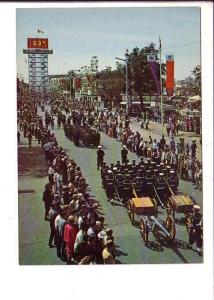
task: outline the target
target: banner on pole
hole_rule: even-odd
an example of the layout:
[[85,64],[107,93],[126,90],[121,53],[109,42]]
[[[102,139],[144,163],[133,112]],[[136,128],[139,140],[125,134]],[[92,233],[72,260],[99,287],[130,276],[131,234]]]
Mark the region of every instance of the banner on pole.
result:
[[148,55],[147,56],[147,61],[149,65],[151,72],[155,81],[155,82],[157,89],[158,95],[162,94],[161,93],[160,85],[160,81],[158,75],[158,70],[156,60],[156,55],[152,54]]
[[172,55],[166,55],[166,83],[165,85],[168,97],[169,96],[173,96],[174,92],[174,56]]
[[79,78],[74,78],[73,81],[73,87],[75,90],[79,90],[81,87],[81,79]]

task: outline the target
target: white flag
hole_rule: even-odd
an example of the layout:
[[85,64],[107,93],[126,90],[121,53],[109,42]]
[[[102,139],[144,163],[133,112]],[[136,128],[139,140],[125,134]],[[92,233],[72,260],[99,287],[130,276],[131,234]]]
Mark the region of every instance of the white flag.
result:
[[151,55],[147,55],[147,62],[156,62],[156,56],[153,54],[149,54]]

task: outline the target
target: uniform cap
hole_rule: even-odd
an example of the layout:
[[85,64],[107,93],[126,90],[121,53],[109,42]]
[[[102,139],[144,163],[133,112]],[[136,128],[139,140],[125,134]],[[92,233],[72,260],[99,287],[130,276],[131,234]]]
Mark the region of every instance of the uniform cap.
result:
[[194,210],[200,210],[200,206],[198,205],[193,205]]
[[98,148],[99,149],[101,149],[103,147],[99,145]]

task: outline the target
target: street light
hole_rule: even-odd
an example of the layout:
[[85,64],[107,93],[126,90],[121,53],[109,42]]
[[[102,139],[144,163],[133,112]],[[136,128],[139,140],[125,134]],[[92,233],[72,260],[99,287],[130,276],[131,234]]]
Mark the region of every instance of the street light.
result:
[[126,50],[125,57],[125,59],[122,59],[117,57],[114,59],[120,60],[124,62],[125,62],[126,70],[126,105],[127,103],[126,108],[126,113],[128,116],[129,112],[129,106],[130,106],[128,94],[128,57],[129,53],[128,55],[128,50]]

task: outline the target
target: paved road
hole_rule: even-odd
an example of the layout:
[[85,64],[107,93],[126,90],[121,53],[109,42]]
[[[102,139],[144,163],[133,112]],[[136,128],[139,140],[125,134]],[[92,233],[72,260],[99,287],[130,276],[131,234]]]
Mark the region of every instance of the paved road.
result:
[[[107,202],[105,192],[102,188],[101,183],[100,172],[96,170],[96,149],[81,147],[77,147],[65,137],[62,129],[55,129],[54,131],[60,146],[64,148],[71,158],[73,158],[81,168],[94,196],[99,204],[100,213],[105,217],[106,226],[113,228],[117,250],[117,263],[130,264],[144,263],[148,264],[165,263],[195,263],[202,262],[202,258],[194,251],[186,248],[187,235],[185,227],[181,225],[176,224],[176,245],[172,248],[164,247],[157,242],[151,233],[149,237],[150,240],[149,247],[145,247],[138,228],[131,225],[126,209],[118,205],[114,206]],[[24,144],[19,145],[19,152],[22,159],[19,163],[19,222],[20,264],[63,264],[56,256],[55,249],[48,248],[49,224],[43,220],[43,203],[41,202],[43,187],[47,180],[47,167],[44,160],[42,152],[35,141],[32,149],[28,149]],[[101,142],[106,153],[105,160],[109,163],[120,159],[120,154],[121,146],[119,142],[106,136],[105,134],[101,134]],[[202,192],[193,189],[191,183],[181,182],[180,190],[193,196],[201,206],[202,204]],[[134,153],[129,153],[129,158],[139,160]],[[164,219],[164,212],[160,210],[159,216]]]

